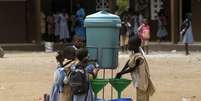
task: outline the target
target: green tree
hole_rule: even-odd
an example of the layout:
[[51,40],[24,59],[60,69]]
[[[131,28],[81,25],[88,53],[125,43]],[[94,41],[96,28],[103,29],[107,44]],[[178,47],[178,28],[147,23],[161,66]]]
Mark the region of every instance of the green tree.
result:
[[128,7],[129,3],[128,5],[129,0],[117,0],[118,12],[120,14],[124,11],[128,10]]

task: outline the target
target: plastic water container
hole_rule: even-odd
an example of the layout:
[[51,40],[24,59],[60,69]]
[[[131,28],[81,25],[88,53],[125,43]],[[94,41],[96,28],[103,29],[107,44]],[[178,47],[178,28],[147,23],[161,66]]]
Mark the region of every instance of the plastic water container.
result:
[[87,47],[89,51],[89,59],[93,60],[97,60],[97,61],[100,66],[100,68],[107,69],[116,69],[118,65],[118,58],[119,40],[119,32],[121,25],[121,21],[119,16],[115,15],[105,11],[101,11],[94,14],[90,15],[89,14],[86,18],[84,24],[86,28],[86,35]]
[[54,48],[53,50],[54,43],[52,42],[46,42],[44,43],[45,47],[45,52],[53,52]]
[[114,99],[110,101],[134,101],[130,98],[120,98],[118,99]]

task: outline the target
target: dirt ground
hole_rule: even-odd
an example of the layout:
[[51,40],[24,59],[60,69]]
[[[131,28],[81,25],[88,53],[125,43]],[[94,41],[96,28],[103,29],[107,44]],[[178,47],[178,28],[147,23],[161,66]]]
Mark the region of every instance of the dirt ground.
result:
[[[32,53],[22,52],[7,52],[5,58],[0,59],[0,101],[37,101],[45,93],[49,93],[51,88],[53,73],[56,67],[55,53],[31,52]],[[179,52],[170,53],[166,52],[152,52],[151,54],[146,56],[150,67],[151,77],[155,85],[156,89],[156,93],[152,96],[150,101],[182,101],[182,97],[188,97],[195,96],[195,101],[201,101],[201,53],[197,52],[192,53],[190,56],[186,56]],[[124,90],[123,95],[125,97],[131,97],[134,99],[136,98],[135,94],[135,89],[131,84],[128,88]],[[128,54],[120,54],[120,58],[119,67],[115,72],[119,70],[126,61],[128,57]],[[110,87],[109,84],[106,88],[106,98],[110,98]],[[106,71],[107,77],[111,76],[110,75],[110,71]],[[123,77],[130,79],[130,75],[128,74]],[[102,74],[100,72],[100,77]],[[101,93],[99,95],[101,98]]]

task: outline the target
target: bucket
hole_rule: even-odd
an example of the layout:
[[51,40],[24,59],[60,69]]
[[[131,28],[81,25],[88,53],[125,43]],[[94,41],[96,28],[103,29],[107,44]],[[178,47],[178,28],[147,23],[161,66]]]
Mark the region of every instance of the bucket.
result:
[[52,42],[46,42],[44,43],[45,47],[45,52],[53,52],[53,47],[54,43]]
[[118,99],[114,99],[110,101],[134,101],[130,98],[120,98]]

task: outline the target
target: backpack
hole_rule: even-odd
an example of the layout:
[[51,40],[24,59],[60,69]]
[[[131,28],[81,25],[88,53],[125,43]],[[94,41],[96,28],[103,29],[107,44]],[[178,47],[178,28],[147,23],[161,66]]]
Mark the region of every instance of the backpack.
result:
[[69,85],[74,96],[75,95],[79,95],[84,94],[88,92],[88,82],[86,72],[83,67],[80,66],[80,65],[76,65],[78,66],[75,66],[75,70],[71,72],[70,76]]

